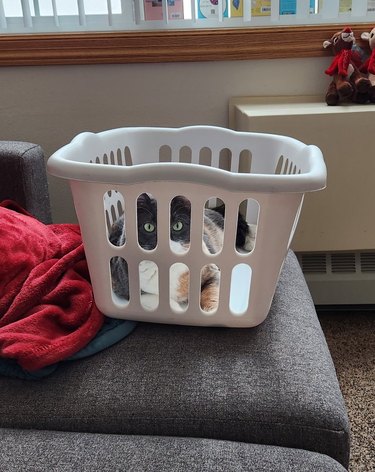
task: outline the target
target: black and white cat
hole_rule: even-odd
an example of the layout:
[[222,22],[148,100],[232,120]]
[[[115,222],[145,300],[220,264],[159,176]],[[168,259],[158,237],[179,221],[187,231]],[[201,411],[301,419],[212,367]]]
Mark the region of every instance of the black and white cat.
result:
[[[189,200],[181,196],[177,196],[171,201],[170,240],[171,249],[175,252],[180,253],[187,251],[190,243],[190,229],[191,207]],[[157,204],[155,199],[144,193],[137,199],[138,242],[143,249],[151,250],[157,246]],[[202,245],[205,252],[212,254],[219,252],[223,246],[224,228],[224,205],[211,209],[205,208],[204,213]],[[188,302],[189,284],[189,272],[185,264],[177,263],[172,266],[170,276],[170,301],[172,308],[178,311],[185,307]],[[205,311],[210,311],[216,309],[218,302],[220,272],[216,264],[209,264],[203,267],[201,277],[201,308]],[[157,305],[158,289],[157,267],[153,262],[143,261],[139,268],[142,299],[142,306],[151,309]],[[129,289],[128,270],[126,262],[121,257],[116,257],[111,260],[112,287],[115,294],[124,299],[129,300]],[[239,213],[236,243],[238,249],[249,251],[253,249],[255,236],[254,225],[249,225]],[[112,226],[109,237],[110,242],[116,246],[122,246],[126,241],[124,214]]]

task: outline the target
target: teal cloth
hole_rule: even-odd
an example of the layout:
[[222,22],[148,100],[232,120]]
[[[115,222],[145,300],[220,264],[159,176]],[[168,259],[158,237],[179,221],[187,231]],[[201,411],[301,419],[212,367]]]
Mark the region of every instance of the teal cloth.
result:
[[[89,344],[72,356],[63,361],[63,363],[89,357],[111,346],[126,337],[133,331],[137,324],[133,321],[114,319],[106,317],[103,325],[101,329]],[[14,359],[0,358],[0,375],[30,380],[36,380],[47,376],[54,372],[62,362],[47,366],[37,371],[31,372],[25,371]]]

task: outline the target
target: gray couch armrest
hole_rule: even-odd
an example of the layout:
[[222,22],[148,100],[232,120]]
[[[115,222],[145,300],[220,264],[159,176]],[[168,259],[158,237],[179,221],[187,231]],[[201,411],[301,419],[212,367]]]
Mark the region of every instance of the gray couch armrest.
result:
[[52,222],[44,155],[42,148],[38,145],[26,142],[8,141],[0,141],[0,201],[10,199],[15,201],[30,213],[43,222],[47,224]]

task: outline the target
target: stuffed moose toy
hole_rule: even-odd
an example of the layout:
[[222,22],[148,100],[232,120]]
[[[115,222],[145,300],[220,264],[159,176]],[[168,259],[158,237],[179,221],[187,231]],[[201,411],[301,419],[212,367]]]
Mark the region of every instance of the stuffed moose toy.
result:
[[334,58],[330,66],[325,72],[333,78],[328,88],[326,95],[326,103],[329,105],[336,105],[341,101],[346,101],[351,100],[360,103],[365,103],[368,99],[368,91],[371,86],[370,80],[361,73],[359,69],[361,65],[361,58],[352,48],[355,43],[354,33],[349,26],[340,31],[335,33],[330,40],[324,41],[323,46],[325,48],[331,47],[334,54]]
[[361,71],[366,73],[368,78],[371,83],[371,85],[368,91],[369,100],[375,104],[375,27],[369,32],[363,32],[361,35],[361,39],[367,41],[371,50],[371,54],[360,68]]

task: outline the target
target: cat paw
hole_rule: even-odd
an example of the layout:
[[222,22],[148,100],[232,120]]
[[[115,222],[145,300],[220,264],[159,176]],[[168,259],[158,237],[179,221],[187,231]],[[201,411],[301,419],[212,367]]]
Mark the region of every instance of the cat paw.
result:
[[201,298],[200,303],[202,311],[209,312],[215,311],[218,307],[219,297],[219,287],[217,283],[216,277],[213,277],[208,285],[205,286],[201,292]]
[[249,232],[246,236],[245,242],[243,248],[246,252],[250,252],[254,249],[256,236],[257,225],[253,224],[248,224]]

